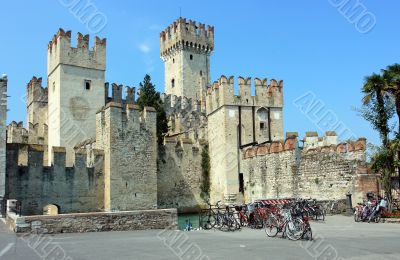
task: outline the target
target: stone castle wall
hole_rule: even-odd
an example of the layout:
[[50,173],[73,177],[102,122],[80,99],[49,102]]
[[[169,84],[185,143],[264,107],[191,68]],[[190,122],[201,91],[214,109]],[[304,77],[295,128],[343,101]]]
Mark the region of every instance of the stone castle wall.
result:
[[[53,159],[52,166],[44,166],[43,159],[45,147],[41,145],[7,144],[7,180],[6,193],[7,198],[12,198],[22,202],[22,215],[39,215],[43,214],[43,208],[50,203],[58,206],[60,213],[80,212],[103,211],[104,192],[103,154],[102,151],[95,151],[92,167],[88,167],[87,150],[77,150],[75,154],[74,167],[66,167],[66,153],[65,148],[59,148],[53,147]],[[27,162],[19,161],[23,157],[27,157]]]
[[[10,229],[17,233],[52,234],[62,233],[87,232],[122,231],[137,230],[160,229],[177,229],[177,213],[176,209],[165,209],[163,210],[145,210],[135,211],[113,212],[97,212],[85,213],[65,214],[54,216],[26,216],[20,217],[13,215],[7,216],[6,223]],[[27,243],[36,241],[28,239]],[[62,252],[57,252],[59,257]]]
[[286,139],[284,143],[278,142],[253,148],[249,148],[243,153],[242,166],[241,170],[244,174],[245,194],[246,201],[252,201],[265,198],[289,198],[294,197],[313,198],[321,200],[344,199],[347,192],[351,192],[355,198],[361,198],[367,187],[375,192],[377,181],[376,176],[371,174],[366,178],[365,147],[366,149],[365,139],[360,139],[353,143],[333,145],[309,149],[299,149],[296,137]]
[[104,150],[105,154],[105,185],[104,189],[105,195],[105,211],[116,210],[122,211],[127,210],[157,208],[157,147],[156,124],[156,111],[152,108],[146,106],[142,112],[137,105],[129,104],[123,105],[122,103],[110,102],[96,114],[97,123],[96,142],[96,148]]
[[2,75],[0,78],[0,197],[4,197],[5,193],[5,189],[6,167],[6,133],[7,125],[6,127],[7,113],[7,84],[8,80],[6,75]]
[[158,206],[161,208],[177,208],[181,212],[196,212],[202,206],[206,204],[202,196],[202,185],[204,181],[201,164],[203,150],[207,144],[203,141],[195,142],[188,138],[184,138],[180,139],[175,137],[170,138],[166,138],[164,145],[159,149],[158,168],[157,179],[158,177]]

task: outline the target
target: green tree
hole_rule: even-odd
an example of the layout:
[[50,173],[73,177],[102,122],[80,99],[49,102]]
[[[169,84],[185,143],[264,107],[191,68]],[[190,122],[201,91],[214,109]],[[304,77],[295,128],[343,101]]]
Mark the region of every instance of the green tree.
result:
[[140,109],[143,109],[145,106],[154,107],[157,113],[157,133],[158,143],[161,144],[163,140],[163,136],[168,130],[167,119],[166,114],[163,103],[160,97],[160,93],[156,91],[155,86],[151,81],[151,77],[147,74],[146,74],[143,80],[139,85],[137,104],[139,105]]
[[[399,143],[400,141],[399,136],[400,138],[400,64],[395,64],[387,66],[387,68],[383,70],[382,69],[384,79],[385,79],[387,87],[387,91],[391,94],[395,101],[396,112],[398,121],[398,131],[396,135],[396,142]],[[400,158],[400,149],[397,145],[397,160],[399,160]],[[398,171],[398,181],[400,187],[400,167],[397,167]]]
[[365,78],[364,83],[362,90],[364,96],[362,100],[363,104],[362,116],[368,121],[370,122],[374,129],[378,131],[380,135],[382,142],[383,146],[388,147],[389,141],[389,137],[390,129],[388,123],[389,119],[393,116],[393,106],[390,105],[390,98],[387,92],[387,87],[385,79],[380,75],[374,73],[374,74]]
[[390,93],[393,97],[395,101],[395,104],[398,121],[398,131],[400,134],[400,64],[397,64],[397,63],[386,67],[388,68],[382,70],[386,85],[386,91]]
[[395,169],[394,154],[394,147],[392,143],[389,139],[390,130],[389,125],[389,120],[394,116],[394,105],[391,97],[387,90],[387,84],[385,79],[382,75],[374,74],[373,75],[366,77],[362,89],[364,96],[362,100],[363,104],[361,111],[361,116],[371,124],[373,128],[379,132],[382,144],[374,153],[371,157],[371,169],[381,174],[381,180],[386,194],[390,203],[392,201],[391,194],[392,189],[391,176]]

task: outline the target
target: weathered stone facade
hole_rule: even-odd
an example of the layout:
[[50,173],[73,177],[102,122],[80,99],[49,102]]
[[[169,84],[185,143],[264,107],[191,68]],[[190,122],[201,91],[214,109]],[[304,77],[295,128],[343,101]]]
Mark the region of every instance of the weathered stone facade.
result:
[[[103,211],[104,189],[103,152],[98,150],[93,151],[93,161],[88,155],[88,151],[81,149],[75,151],[75,159],[73,167],[66,167],[66,153],[65,148],[52,147],[53,157],[52,166],[45,166],[43,160],[45,148],[43,145],[7,144],[7,182],[6,197],[16,199],[22,203],[22,215],[40,215],[44,213],[44,207],[49,204],[57,205],[60,213]],[[27,161],[20,160],[26,157]]]
[[106,211],[115,210],[123,211],[128,210],[157,208],[157,148],[156,125],[156,114],[154,109],[146,106],[143,111],[139,111],[139,107],[136,105],[128,104],[124,106],[120,103],[109,102],[96,116],[97,120],[96,148],[104,150],[105,154],[104,163],[105,184],[104,188],[105,198],[104,202]]
[[196,212],[206,203],[202,194],[202,186],[204,179],[201,166],[202,154],[205,144],[197,143],[188,138],[179,140],[173,137],[165,140],[164,146],[160,147],[158,163],[158,204],[160,208],[178,208],[180,212]]
[[[7,198],[23,201],[23,214],[41,214],[47,204],[57,205],[60,212],[116,211],[176,207],[182,212],[196,211],[210,200],[212,204],[220,200],[226,203],[246,203],[257,199],[302,196],[324,200],[341,199],[349,190],[358,196],[367,190],[376,188],[376,176],[366,174],[365,165],[365,140],[339,145],[335,132],[327,132],[323,138],[314,132],[306,133],[303,147],[299,147],[297,133],[288,133],[285,140],[283,126],[283,81],[254,78],[253,85],[251,79],[239,77],[235,86],[233,77],[222,76],[210,86],[210,58],[214,48],[214,28],[180,18],[160,34],[160,52],[165,65],[165,93],[162,98],[168,121],[169,131],[165,133],[164,144],[157,147],[156,112],[153,108],[145,107],[142,112],[135,103],[135,87],[125,87],[125,98],[123,85],[105,83],[106,55],[106,40],[95,37],[93,49],[89,49],[89,36],[78,33],[76,48],[71,46],[71,32],[60,29],[48,45],[48,74],[47,87],[42,86],[42,78],[33,77],[27,87],[27,129],[20,123],[12,122],[8,127],[7,170],[0,182],[6,180]],[[0,80],[0,93],[5,100],[6,77]],[[1,113],[4,132],[6,106],[2,104]],[[211,169],[203,169],[202,164],[206,161]],[[5,139],[0,145],[0,150],[5,148]],[[201,153],[207,150],[207,159]]]
[[240,182],[240,161],[241,151],[244,147],[283,139],[283,123],[282,114],[283,104],[282,81],[271,80],[269,85],[267,85],[267,79],[261,80],[257,78],[254,80],[255,96],[251,96],[251,82],[250,78],[245,79],[239,76],[238,80],[239,96],[234,95],[234,78],[222,76],[219,81],[214,83],[208,90],[207,97],[208,139],[210,149],[211,167],[211,201],[214,202],[221,200],[231,203],[235,203],[243,201],[242,194],[238,191],[242,189]]
[[42,78],[33,77],[27,85],[27,131],[29,132],[28,137],[28,143],[33,144],[46,144],[47,146],[48,140],[48,89],[42,87]]
[[93,49],[89,50],[89,35],[77,34],[77,47],[71,47],[71,31],[66,32],[62,29],[59,30],[48,45],[48,138],[49,161],[51,162],[51,150],[53,146],[60,147],[66,147],[67,153],[67,165],[72,167],[73,157],[73,147],[78,143],[89,138],[95,137],[96,127],[96,113],[105,103],[106,40],[95,37]]
[[[0,197],[4,198],[5,193],[6,161],[6,132],[7,126],[6,128],[7,112],[7,84],[8,80],[6,75],[2,75],[0,78]],[[0,214],[2,214],[1,210]]]
[[160,54],[164,62],[165,68],[165,93],[186,97],[195,100],[200,100],[205,96],[206,88],[210,81],[210,57],[214,49],[214,27],[208,26],[206,31],[205,25],[191,20],[187,21],[183,18],[179,18],[165,30],[160,33]]
[[[354,195],[356,200],[362,196],[364,191],[375,191],[375,189],[370,190],[371,186],[366,189],[359,189],[359,185],[365,185],[365,181],[359,179],[366,173],[365,156],[365,150],[366,146],[365,139],[361,139],[353,143],[343,144],[332,144],[328,146],[316,146],[313,148],[305,148],[313,146],[309,143],[305,142],[304,148],[299,148],[297,138],[298,137],[294,136],[286,139],[284,143],[280,142],[274,142],[270,144],[249,148],[244,152],[240,170],[244,173],[244,192],[246,201],[252,201],[264,198],[290,198],[294,197],[313,198],[324,200],[344,199],[348,191]],[[371,174],[371,181],[377,183],[377,178]]]
[[52,234],[60,233],[87,232],[120,231],[159,229],[177,229],[177,213],[176,209],[166,209],[164,210],[144,210],[136,211],[114,212],[83,213],[71,214],[66,214],[55,216],[30,216],[18,217],[14,215],[7,217],[6,221],[8,226],[17,233]]

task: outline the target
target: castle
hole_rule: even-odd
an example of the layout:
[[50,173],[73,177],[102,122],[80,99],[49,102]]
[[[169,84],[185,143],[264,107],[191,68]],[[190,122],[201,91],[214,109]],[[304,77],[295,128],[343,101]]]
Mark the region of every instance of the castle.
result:
[[76,48],[71,46],[71,32],[60,29],[48,44],[47,82],[45,87],[41,78],[33,77],[27,85],[27,127],[14,121],[6,127],[6,101],[7,76],[0,79],[1,112],[0,175],[0,193],[6,198],[21,201],[23,215],[43,214],[48,205],[56,205],[58,213],[139,210],[157,208],[177,208],[182,212],[192,212],[205,205],[208,200],[214,203],[220,200],[226,203],[246,203],[265,198],[310,197],[323,200],[342,199],[349,190],[358,198],[368,191],[377,189],[377,179],[367,173],[365,165],[366,140],[362,138],[348,143],[339,143],[335,132],[328,132],[321,138],[314,132],[307,133],[302,147],[297,132],[283,133],[283,81],[273,79],[221,77],[212,84],[210,77],[210,59],[214,49],[214,27],[179,18],[160,33],[160,54],[165,66],[165,93],[161,96],[168,119],[168,129],[162,145],[157,145],[155,109],[148,106],[141,111],[135,102],[136,88],[105,82],[106,60],[106,40],[95,37],[93,47],[89,47],[89,35],[77,34]]

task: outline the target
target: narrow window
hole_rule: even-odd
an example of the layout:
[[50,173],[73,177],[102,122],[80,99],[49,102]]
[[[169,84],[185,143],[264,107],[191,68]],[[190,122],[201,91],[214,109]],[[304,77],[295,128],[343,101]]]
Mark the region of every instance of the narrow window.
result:
[[193,60],[193,55],[191,53],[190,58],[190,60]]
[[53,92],[55,92],[55,82],[53,82]]
[[200,74],[201,77],[203,74],[201,69]]
[[91,88],[91,81],[87,80],[85,80],[84,84],[85,90],[90,90]]
[[175,63],[175,59],[173,59],[173,63]]
[[265,129],[265,122],[260,122],[260,129],[263,130]]
[[175,87],[175,80],[173,78],[171,81],[171,86],[172,88]]

